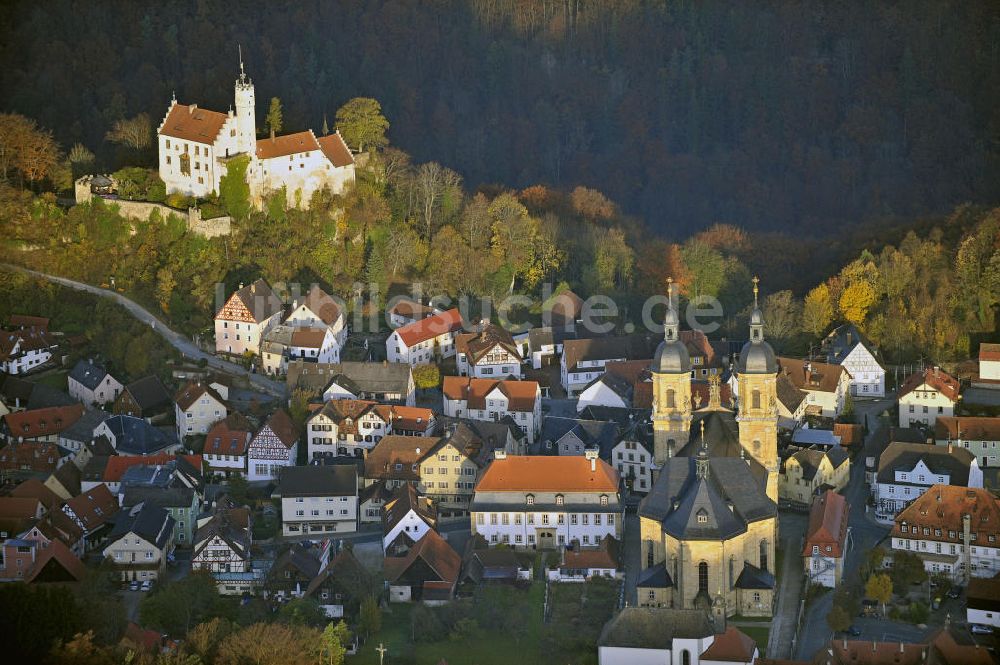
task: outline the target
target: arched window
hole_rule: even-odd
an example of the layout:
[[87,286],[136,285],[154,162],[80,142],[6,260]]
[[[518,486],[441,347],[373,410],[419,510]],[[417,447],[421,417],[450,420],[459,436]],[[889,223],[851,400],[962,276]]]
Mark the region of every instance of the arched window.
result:
[[557,494],[555,498],[556,502],[556,505],[560,506],[564,505],[564,496],[561,494]]
[[681,657],[681,661],[682,665],[691,665],[691,656],[689,650],[684,649],[682,652]]
[[700,592],[708,592],[709,585],[708,572],[708,563],[703,561],[698,564],[698,587]]
[[768,571],[768,544],[766,540],[761,540],[759,544],[759,555],[760,569],[764,571]]
[[754,389],[752,392],[752,398],[751,403],[753,409],[761,409],[761,395],[759,389]]
[[667,408],[676,408],[676,404],[675,393],[674,389],[667,389],[666,394],[666,404]]
[[533,494],[530,494],[526,495],[526,504],[529,505],[533,505],[534,503],[534,496]]

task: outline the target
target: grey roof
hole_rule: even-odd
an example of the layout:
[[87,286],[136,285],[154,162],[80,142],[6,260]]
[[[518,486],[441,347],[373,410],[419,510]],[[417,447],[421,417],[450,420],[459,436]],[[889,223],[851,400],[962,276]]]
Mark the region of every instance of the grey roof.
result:
[[877,361],[881,363],[881,357],[876,346],[864,335],[858,329],[854,324],[846,323],[831,331],[822,342],[822,348],[827,357],[827,362],[840,365],[843,361],[858,344],[862,344]]
[[743,570],[740,573],[735,583],[735,588],[746,589],[774,589],[775,585],[775,579],[773,575],[767,571],[760,569],[745,561]]
[[[543,420],[539,441],[542,446],[552,441],[554,449],[558,442],[569,436],[575,437],[581,441],[587,449],[598,449],[602,458],[608,459],[617,441],[617,426],[614,422],[550,416]],[[548,454],[550,450],[542,449],[539,454]]]
[[109,542],[113,542],[125,534],[132,533],[141,537],[161,549],[172,536],[175,521],[164,508],[145,504],[140,504],[127,511],[123,510],[118,512],[114,518],[114,526],[109,536]]
[[407,394],[411,373],[410,365],[399,363],[378,363],[356,362],[328,363],[309,363],[299,360],[290,363],[287,375],[289,388],[302,387],[325,391],[330,385],[335,383],[360,398],[366,395],[389,393]]
[[793,443],[804,445],[838,446],[841,442],[841,437],[835,434],[830,430],[807,428],[801,428],[794,431],[791,439]]
[[715,634],[714,627],[706,612],[699,610],[689,610],[657,608],[627,607],[622,610],[605,625],[598,640],[598,646],[668,650],[672,648],[673,639],[695,639],[708,637]]
[[279,555],[271,568],[273,574],[278,573],[286,567],[290,566],[300,571],[303,575],[311,580],[320,572],[322,563],[319,558],[320,553],[319,547],[309,544],[296,543]]
[[141,418],[123,415],[115,415],[107,419],[106,424],[114,437],[116,450],[121,454],[147,455],[154,454],[177,444],[176,436],[169,430],[157,428]]
[[0,391],[6,404],[10,405],[18,401],[21,407],[29,410],[48,407],[73,405],[79,402],[65,392],[44,384],[30,381],[11,375],[2,375],[0,379]]
[[745,460],[755,478],[762,484],[766,481],[766,469],[744,449],[739,439],[739,429],[734,413],[728,410],[715,410],[711,411],[701,411],[693,413],[688,442],[675,454],[680,457],[695,457],[701,449],[701,422],[705,423],[705,439],[707,443],[709,456],[713,458],[741,458]]
[[737,367],[737,374],[776,374],[779,368],[776,356],[773,349],[768,342],[761,339],[746,342],[740,352]]
[[806,398],[806,394],[797,388],[785,374],[779,374],[776,384],[776,394],[777,398],[785,407],[790,413],[794,413]]
[[192,505],[194,498],[194,491],[187,487],[167,487],[132,485],[123,485],[120,491],[121,505],[126,508],[142,503],[163,508],[187,508]]
[[552,328],[548,327],[542,327],[540,328],[532,328],[528,333],[529,347],[532,352],[536,352],[540,351],[542,346],[551,346],[555,344],[555,341]]
[[104,411],[99,409],[86,410],[81,417],[69,427],[59,434],[60,438],[78,442],[82,444],[93,440],[94,436],[94,430],[102,423],[109,419],[111,415]]
[[136,464],[126,469],[121,477],[120,483],[121,487],[134,486],[139,486],[153,488],[166,488],[171,485],[174,475],[174,468],[172,464],[162,465],[156,465]]
[[124,391],[128,392],[132,398],[144,412],[162,406],[169,405],[171,401],[171,395],[157,376],[151,375],[137,380],[125,386]]
[[652,372],[663,374],[678,374],[690,372],[691,366],[690,356],[686,346],[680,339],[662,340],[656,350],[652,365]]
[[721,540],[745,532],[749,523],[777,516],[777,506],[767,496],[763,485],[750,471],[747,460],[729,457],[708,458],[708,476],[702,479],[696,475],[696,459],[688,457],[673,457],[666,461],[651,491],[641,503],[639,509],[639,515],[661,522],[664,531],[677,538],[692,540]]
[[104,366],[91,360],[85,360],[81,359],[76,364],[67,377],[78,382],[86,388],[92,390],[96,389],[109,373]]
[[950,475],[950,485],[967,486],[971,464],[975,457],[969,450],[956,446],[930,445],[922,443],[891,442],[879,458],[877,480],[881,483],[895,483],[895,471],[900,470],[911,471],[919,461],[923,461],[930,471],[935,474]]
[[332,496],[357,495],[357,467],[347,465],[337,465],[335,466],[303,466],[283,467],[280,472],[278,492],[281,497]]
[[673,582],[667,570],[664,561],[642,571],[638,577],[637,586],[643,588],[669,588],[673,587]]

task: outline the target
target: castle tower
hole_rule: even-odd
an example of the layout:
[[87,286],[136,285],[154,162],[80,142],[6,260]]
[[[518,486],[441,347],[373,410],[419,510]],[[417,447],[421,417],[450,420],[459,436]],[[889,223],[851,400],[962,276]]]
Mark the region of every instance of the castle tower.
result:
[[664,324],[664,339],[659,345],[652,365],[653,397],[654,462],[658,468],[687,442],[691,421],[691,361],[686,347],[679,337],[679,317],[673,302],[672,279],[668,279],[668,307]]
[[240,48],[240,75],[235,84],[235,106],[237,118],[237,151],[249,154],[252,158],[256,151],[255,93],[251,79],[246,76]]
[[741,350],[737,371],[739,405],[737,417],[740,443],[745,450],[768,471],[766,492],[769,498],[778,503],[777,407],[776,388],[778,365],[773,349],[764,339],[764,323],[758,300],[758,277],[753,277],[754,305],[750,322],[750,339]]

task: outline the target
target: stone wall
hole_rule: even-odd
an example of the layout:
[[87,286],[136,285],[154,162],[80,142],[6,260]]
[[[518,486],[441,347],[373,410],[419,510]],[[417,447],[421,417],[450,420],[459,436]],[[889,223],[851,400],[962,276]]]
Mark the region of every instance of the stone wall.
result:
[[[188,231],[207,238],[230,235],[232,218],[225,216],[208,219],[202,219],[201,210],[195,207],[189,207],[187,211],[176,209],[160,203],[109,198],[104,200],[107,205],[117,206],[119,214],[126,219],[146,221],[155,210],[164,221],[172,215],[185,220]],[[88,175],[78,179],[75,184],[75,192],[77,204],[90,202],[93,198],[91,187],[92,176]]]

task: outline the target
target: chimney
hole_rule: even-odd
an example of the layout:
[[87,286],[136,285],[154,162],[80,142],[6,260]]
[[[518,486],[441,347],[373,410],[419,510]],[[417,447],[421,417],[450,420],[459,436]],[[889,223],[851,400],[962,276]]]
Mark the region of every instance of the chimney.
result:
[[494,458],[498,460],[504,460],[507,458],[507,454],[505,450],[500,449],[496,449],[494,452]]
[[589,449],[585,451],[585,458],[590,460],[591,473],[596,471],[596,462],[598,458],[599,450],[593,450]]
[[197,104],[190,104],[189,107],[189,113],[193,115],[194,113],[197,109]]
[[900,642],[899,647],[899,653],[902,654],[904,653],[904,643],[902,642]]

